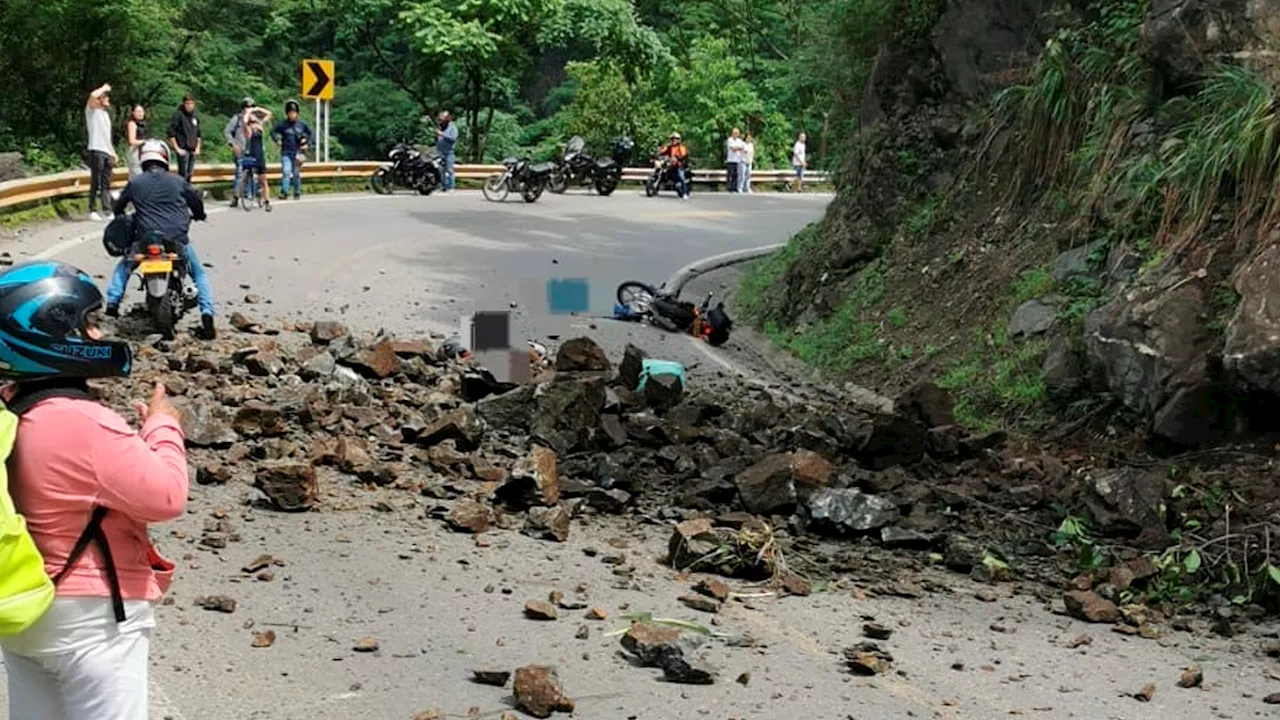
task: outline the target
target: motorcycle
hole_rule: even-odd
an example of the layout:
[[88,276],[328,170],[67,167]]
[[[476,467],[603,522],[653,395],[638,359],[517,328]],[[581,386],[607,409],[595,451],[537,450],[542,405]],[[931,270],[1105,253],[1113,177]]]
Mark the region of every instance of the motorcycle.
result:
[[390,164],[377,168],[370,179],[371,188],[378,194],[391,194],[398,188],[412,189],[425,196],[430,194],[441,186],[443,175],[443,159],[436,151],[431,150],[425,155],[407,144],[399,143],[389,153]]
[[611,157],[596,159],[584,152],[585,142],[580,136],[574,136],[567,145],[561,161],[557,162],[549,182],[549,189],[554,193],[563,194],[571,184],[581,186],[593,186],[600,195],[607,196],[616,190],[622,176],[623,169],[630,160],[635,143],[630,138],[624,137],[614,138]]
[[616,288],[615,319],[636,321],[641,320],[673,332],[686,332],[714,346],[719,346],[728,340],[733,323],[725,311],[723,301],[712,306],[713,292],[709,292],[700,304],[681,301],[674,295],[663,288],[656,288],[640,281],[625,281]]
[[677,164],[675,160],[668,156],[658,156],[653,159],[653,169],[649,176],[644,182],[645,193],[647,197],[654,197],[662,190],[677,191],[676,178]]
[[504,171],[487,179],[483,187],[483,192],[486,199],[493,202],[503,202],[511,191],[519,193],[526,203],[534,203],[547,187],[555,166],[553,162],[533,163],[527,158],[510,157],[503,160]]
[[196,306],[197,289],[191,278],[181,243],[152,232],[149,237],[139,240],[134,248],[135,274],[141,278],[141,289],[145,291],[147,312],[157,330],[167,339],[173,339],[176,326],[183,314]]

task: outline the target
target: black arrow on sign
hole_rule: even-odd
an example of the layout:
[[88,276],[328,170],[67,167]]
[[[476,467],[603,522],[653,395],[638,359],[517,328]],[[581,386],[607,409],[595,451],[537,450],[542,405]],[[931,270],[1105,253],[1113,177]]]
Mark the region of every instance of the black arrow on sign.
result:
[[315,81],[307,93],[309,95],[319,95],[327,86],[331,79],[324,71],[323,66],[317,62],[308,62],[308,65],[315,77]]

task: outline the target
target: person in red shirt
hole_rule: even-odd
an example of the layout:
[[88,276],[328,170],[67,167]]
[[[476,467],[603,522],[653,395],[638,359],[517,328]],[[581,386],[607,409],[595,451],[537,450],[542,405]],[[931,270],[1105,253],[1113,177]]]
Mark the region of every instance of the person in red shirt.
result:
[[150,635],[155,624],[154,606],[164,595],[173,577],[174,564],[160,556],[150,541],[147,525],[176,519],[184,513],[189,489],[183,431],[163,386],[157,384],[148,403],[134,407],[143,420],[141,432],[134,431],[123,417],[91,397],[86,379],[128,376],[133,363],[129,344],[105,339],[94,318],[104,301],[90,276],[75,268],[55,261],[35,261],[0,272],[0,380],[8,382],[0,395],[20,419],[9,467],[10,493],[56,585],[55,599],[45,614],[26,630],[0,639],[8,679],[9,717],[57,720],[145,720],[148,716],[148,663]]

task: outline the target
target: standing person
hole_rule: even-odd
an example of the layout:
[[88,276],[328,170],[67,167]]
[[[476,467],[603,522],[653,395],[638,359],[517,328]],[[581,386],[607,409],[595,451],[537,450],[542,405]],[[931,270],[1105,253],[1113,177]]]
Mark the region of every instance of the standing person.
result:
[[726,144],[726,188],[728,192],[736,193],[740,190],[739,176],[744,144],[741,138],[741,129],[734,127]]
[[178,173],[190,183],[193,176],[195,160],[202,150],[202,138],[198,115],[195,110],[195,99],[189,94],[184,96],[182,104],[176,109],[170,121],[168,131],[168,139],[177,156],[178,162]]
[[[243,171],[240,186],[240,202],[246,204],[246,194],[254,194],[267,212],[271,212],[270,193],[266,173],[265,145],[266,127],[272,116],[268,109],[255,107],[246,111],[241,123],[246,140],[239,164]],[[250,209],[244,204],[245,210]]]
[[792,160],[792,165],[795,172],[795,177],[793,189],[797,193],[802,192],[802,188],[804,172],[807,167],[807,158],[806,133],[800,132],[796,141],[793,147]]
[[439,114],[436,132],[437,138],[436,149],[443,159],[444,174],[442,192],[448,192],[454,189],[456,180],[454,170],[456,157],[455,148],[458,137],[458,130],[449,111],[443,111]]
[[243,121],[248,111],[256,107],[255,101],[250,97],[246,97],[242,100],[240,111],[231,117],[224,129],[223,134],[224,138],[232,150],[236,167],[235,178],[233,182],[233,194],[230,207],[237,207],[241,193],[241,185],[240,160],[245,148],[246,138],[244,131]]
[[104,84],[91,92],[86,102],[85,113],[87,132],[87,158],[91,177],[89,203],[89,218],[94,221],[103,221],[103,217],[97,209],[100,202],[103,213],[110,214],[111,201],[110,190],[112,170],[118,162],[118,156],[111,142],[111,119],[108,111],[110,107],[110,84]]
[[754,162],[755,152],[755,144],[752,134],[748,132],[745,137],[742,158],[742,164],[740,168],[740,174],[739,191],[748,194],[752,193],[751,184],[751,176]]
[[308,124],[299,118],[299,104],[292,99],[285,104],[286,118],[275,125],[270,134],[273,141],[281,146],[281,165],[282,171],[280,200],[286,200],[289,194],[292,180],[292,193],[295,200],[300,199],[301,191],[301,168],[300,155],[310,143],[312,139],[312,131]]
[[150,541],[147,525],[176,519],[184,515],[189,489],[183,430],[163,385],[156,384],[148,404],[134,406],[143,422],[137,433],[123,417],[91,397],[86,379],[128,376],[132,354],[126,342],[106,340],[93,319],[103,298],[87,273],[55,261],[35,261],[0,273],[0,353],[5,403],[20,416],[8,467],[11,496],[56,588],[53,602],[31,627],[0,640],[8,678],[9,718],[143,720],[148,717],[148,670],[150,638],[156,623],[154,609],[172,582],[174,564],[160,555]]
[[436,132],[437,137],[436,150],[441,155],[443,164],[442,191],[447,192],[453,190],[456,185],[455,165],[456,161],[456,145],[459,133],[455,122],[450,112],[446,110],[438,114]]
[[126,160],[130,179],[141,172],[141,166],[138,158],[139,148],[148,137],[146,126],[146,115],[145,108],[140,104],[135,104],[131,109],[129,119],[126,124],[126,138],[128,146]]

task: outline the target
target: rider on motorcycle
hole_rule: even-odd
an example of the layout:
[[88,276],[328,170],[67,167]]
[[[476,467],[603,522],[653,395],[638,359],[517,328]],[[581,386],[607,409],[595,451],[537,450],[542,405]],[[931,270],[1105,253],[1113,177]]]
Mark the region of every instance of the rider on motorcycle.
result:
[[[188,235],[191,220],[206,220],[206,215],[201,195],[180,176],[169,173],[170,157],[168,146],[160,140],[148,140],[141,146],[139,154],[143,172],[129,181],[114,203],[113,212],[121,216],[129,202],[133,203],[135,237],[144,238],[152,231],[181,244],[189,274],[197,289],[197,299],[202,317],[202,338],[211,340],[215,337],[214,318],[215,309],[211,290],[207,276]],[[118,317],[120,304],[133,268],[132,254],[127,252],[117,263],[107,291],[107,316]]]
[[682,138],[680,132],[672,132],[669,138],[669,143],[663,146],[660,151],[660,156],[670,157],[674,164],[674,181],[677,194],[682,200],[688,198],[689,192],[688,170],[689,154],[688,148],[682,142]]

